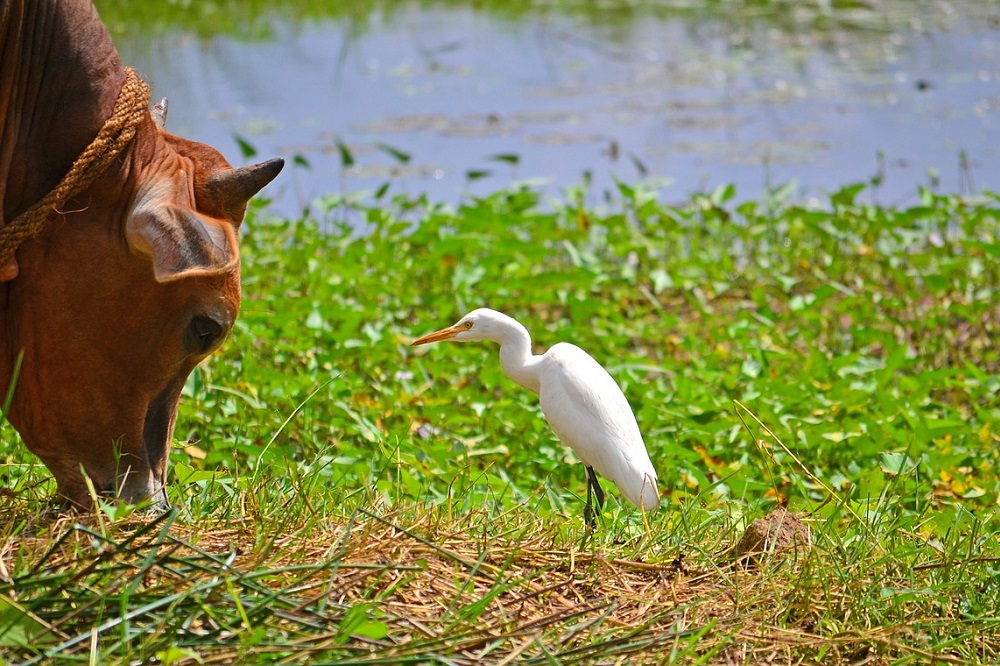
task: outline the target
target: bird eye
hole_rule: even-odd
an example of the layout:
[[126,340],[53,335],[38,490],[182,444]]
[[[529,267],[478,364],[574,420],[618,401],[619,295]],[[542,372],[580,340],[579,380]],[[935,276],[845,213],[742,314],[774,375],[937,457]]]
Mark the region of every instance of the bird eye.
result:
[[198,315],[193,317],[185,333],[185,346],[190,353],[197,354],[204,354],[211,350],[219,341],[223,334],[225,328],[217,321],[209,316]]
[[469,321],[465,322],[465,328],[467,329],[471,329],[473,326],[473,322]]

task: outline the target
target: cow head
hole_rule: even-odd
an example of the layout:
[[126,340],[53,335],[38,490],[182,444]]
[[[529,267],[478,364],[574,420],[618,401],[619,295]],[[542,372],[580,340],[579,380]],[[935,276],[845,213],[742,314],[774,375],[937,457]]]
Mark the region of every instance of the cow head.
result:
[[18,277],[8,282],[6,306],[0,301],[0,325],[10,339],[0,359],[9,365],[15,354],[23,352],[23,364],[9,417],[30,449],[44,461],[56,478],[62,495],[78,505],[90,504],[89,477],[98,493],[114,494],[133,502],[162,492],[180,393],[191,370],[222,343],[233,326],[240,304],[238,231],[248,200],[282,170],[282,159],[234,170],[216,150],[163,132],[157,110],[141,125],[130,153],[85,193],[69,204],[39,237],[23,244],[18,252]]

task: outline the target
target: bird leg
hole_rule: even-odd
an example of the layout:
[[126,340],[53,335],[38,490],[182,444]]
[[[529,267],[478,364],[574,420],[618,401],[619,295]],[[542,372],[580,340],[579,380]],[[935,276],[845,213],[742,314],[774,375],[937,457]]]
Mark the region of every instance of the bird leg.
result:
[[592,466],[586,466],[587,478],[587,498],[584,513],[585,524],[592,529],[596,528],[595,514],[593,510],[592,499],[592,493],[596,500],[598,515],[603,509],[605,497]]
[[587,470],[589,479],[593,486],[595,496],[598,510],[598,512],[603,510],[605,499],[605,495],[599,483],[596,473],[592,467],[588,467]]

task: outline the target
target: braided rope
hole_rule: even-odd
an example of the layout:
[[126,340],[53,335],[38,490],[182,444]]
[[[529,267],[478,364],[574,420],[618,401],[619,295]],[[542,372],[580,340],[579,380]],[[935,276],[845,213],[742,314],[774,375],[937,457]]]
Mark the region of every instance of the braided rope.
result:
[[126,78],[111,115],[92,142],[76,159],[67,173],[47,195],[5,226],[0,227],[0,269],[8,262],[22,242],[39,234],[50,214],[62,207],[65,202],[82,191],[96,180],[118,156],[133,138],[138,126],[148,109],[150,94],[149,86],[130,68],[126,68]]

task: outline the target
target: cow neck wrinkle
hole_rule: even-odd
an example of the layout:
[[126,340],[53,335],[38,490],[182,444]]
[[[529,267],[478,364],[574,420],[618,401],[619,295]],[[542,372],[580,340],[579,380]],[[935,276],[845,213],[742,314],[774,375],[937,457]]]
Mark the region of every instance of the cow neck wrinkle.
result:
[[151,94],[148,84],[140,78],[132,68],[125,68],[126,78],[111,114],[95,138],[75,160],[67,173],[47,195],[8,224],[0,228],[0,269],[9,262],[22,242],[40,234],[50,214],[59,210],[68,200],[81,192],[95,181],[130,143],[148,109]]

